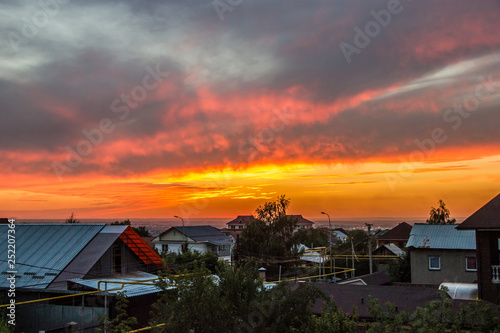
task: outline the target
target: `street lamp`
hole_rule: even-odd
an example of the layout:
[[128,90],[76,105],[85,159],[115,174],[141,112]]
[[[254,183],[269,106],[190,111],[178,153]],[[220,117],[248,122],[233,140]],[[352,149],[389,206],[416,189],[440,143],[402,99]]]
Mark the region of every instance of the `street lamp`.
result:
[[[184,221],[182,217],[175,215],[174,218],[178,218],[181,219],[183,228],[182,231],[182,232],[184,235],[186,239],[185,244],[186,242],[185,246],[186,244],[186,250],[187,248],[187,237],[185,233]],[[182,249],[182,252],[184,252],[184,249]]]
[[[328,216],[329,224],[329,242],[330,260],[330,266],[332,269],[332,252],[331,235],[332,232],[331,227],[331,220],[329,214],[325,212],[322,212],[320,213]],[[334,277],[335,279],[335,275],[334,273]]]

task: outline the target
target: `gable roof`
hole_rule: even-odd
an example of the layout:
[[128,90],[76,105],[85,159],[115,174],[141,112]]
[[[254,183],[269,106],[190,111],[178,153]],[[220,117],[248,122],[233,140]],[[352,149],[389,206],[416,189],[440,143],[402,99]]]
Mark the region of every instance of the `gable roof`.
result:
[[389,241],[402,241],[406,240],[410,237],[410,233],[412,229],[411,225],[405,222],[402,222],[382,235],[378,237],[378,240]]
[[[90,242],[103,229],[106,224],[18,224],[15,226],[16,252],[16,260],[15,269],[10,269],[7,261],[0,261],[0,274],[5,277],[9,275],[8,271],[16,270],[16,288],[28,287],[33,288],[46,288]],[[7,249],[8,239],[8,225],[0,225],[0,247]],[[0,287],[8,287],[8,281],[3,277],[0,281]]]
[[227,223],[227,225],[243,224],[247,224],[253,220],[255,219],[253,215],[238,215],[237,218],[234,219]]
[[178,227],[174,226],[164,232],[157,237],[156,237],[154,241],[157,242],[159,241],[161,237],[172,230],[175,230],[183,234],[191,239],[196,242],[205,242],[217,245],[226,245],[232,243],[228,236],[223,233],[218,229],[214,227],[207,225],[201,226],[182,226]]
[[496,196],[466,219],[456,228],[460,230],[475,229],[500,229],[500,194]]
[[419,224],[415,224],[412,229],[406,246],[410,249],[410,247],[422,249],[439,249],[462,250],[475,250],[476,246],[475,231],[471,230],[457,230],[456,225],[450,224],[443,225]]
[[306,219],[301,215],[286,215],[291,218],[296,218],[297,220],[297,224],[303,224],[312,225],[315,223],[311,221]]

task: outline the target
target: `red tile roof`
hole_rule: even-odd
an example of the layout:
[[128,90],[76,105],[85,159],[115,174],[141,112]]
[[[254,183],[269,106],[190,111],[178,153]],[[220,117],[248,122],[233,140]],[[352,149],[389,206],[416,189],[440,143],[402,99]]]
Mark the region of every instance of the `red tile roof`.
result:
[[482,207],[475,212],[461,223],[456,229],[499,229],[500,227],[500,194],[492,199]]

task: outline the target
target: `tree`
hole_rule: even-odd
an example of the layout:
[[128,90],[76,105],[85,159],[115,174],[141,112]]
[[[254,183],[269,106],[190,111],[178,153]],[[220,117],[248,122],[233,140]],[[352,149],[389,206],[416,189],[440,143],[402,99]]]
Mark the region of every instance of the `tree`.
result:
[[[226,265],[217,273],[217,277],[210,275],[208,271],[203,265],[190,274],[185,274],[178,276],[167,276],[159,282],[158,286],[162,289],[158,302],[153,305],[154,318],[152,324],[164,323],[165,325],[156,329],[171,333],[192,331],[209,333],[214,332],[261,332],[265,333],[284,332],[304,332],[312,319],[310,308],[312,302],[323,296],[320,290],[309,284],[293,288],[285,283],[267,289],[258,277],[257,265],[249,263],[237,267],[231,267]],[[176,288],[167,289],[170,284],[175,284]]]
[[79,223],[79,219],[78,221],[74,216],[74,213],[72,212],[70,216],[70,217],[65,220],[65,223]]
[[429,220],[428,218],[426,221],[427,223],[432,224],[452,224],[456,223],[456,219],[450,219],[450,212],[446,207],[446,206],[444,202],[445,201],[439,200],[439,208],[431,207]]
[[[129,302],[123,292],[119,292],[116,297],[116,303],[114,309],[116,316],[111,320],[104,316],[102,319],[106,332],[118,333],[127,332],[133,329],[131,327],[137,324],[137,319],[134,317],[129,317],[127,310],[128,304]],[[98,333],[103,331],[100,329],[96,329]]]
[[197,251],[188,250],[182,253],[162,253],[162,257],[170,269],[177,272],[184,271],[192,271],[203,263],[207,269],[214,273],[221,268],[219,261],[219,257],[214,253],[210,251],[203,254]]
[[396,264],[390,266],[389,270],[389,274],[392,280],[398,282],[411,282],[411,266],[410,255],[409,251],[404,251],[404,255],[400,258],[395,259],[397,260]]
[[[132,228],[139,236],[144,237],[152,237],[152,235],[149,230],[145,227],[144,226],[134,227],[132,225]],[[116,221],[111,223],[111,225],[124,225],[131,226],[131,221],[128,219],[125,220],[120,222],[121,221]]]
[[263,206],[259,206],[256,211],[257,218],[250,222],[242,232],[236,243],[235,258],[238,261],[249,261],[256,262],[263,266],[267,269],[267,275],[277,277],[280,264],[284,270],[294,265],[299,260],[299,253],[297,249],[298,241],[294,234],[295,229],[297,225],[297,220],[286,215],[286,211],[291,201],[283,196],[278,197],[275,201],[265,203]]

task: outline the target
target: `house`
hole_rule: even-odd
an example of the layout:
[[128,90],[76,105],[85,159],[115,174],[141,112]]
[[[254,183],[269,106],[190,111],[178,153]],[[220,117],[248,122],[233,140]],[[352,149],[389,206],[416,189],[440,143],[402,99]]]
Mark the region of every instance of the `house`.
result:
[[477,261],[478,288],[479,298],[496,304],[500,304],[500,194],[499,194],[462,222],[457,228],[463,232],[475,232],[476,237],[475,242],[477,249],[478,263]]
[[[241,233],[242,229],[246,228],[246,225],[256,218],[252,215],[238,215],[236,218],[227,223],[227,229],[224,230],[227,232],[233,232],[237,234]],[[311,229],[315,223],[306,219],[301,215],[287,215],[288,218],[294,218],[297,222],[297,226],[296,230],[301,229]]]
[[[70,322],[76,322],[83,329],[93,327],[100,324],[99,314],[113,315],[110,304],[114,301],[112,296],[105,298],[102,293],[80,296],[80,292],[71,287],[74,280],[102,280],[110,278],[129,279],[131,275],[140,273],[149,274],[148,277],[158,277],[153,274],[163,267],[162,261],[158,254],[143,241],[131,227],[122,225],[110,226],[103,224],[15,224],[16,253],[15,270],[5,261],[0,261],[0,274],[7,276],[15,274],[16,292],[16,303],[35,299],[66,296],[55,300],[16,305],[16,330],[23,331],[58,330]],[[0,225],[0,246],[7,248],[8,240],[7,235],[8,225]],[[5,295],[10,286],[8,279],[0,279],[0,291]],[[126,295],[131,297],[138,296],[133,301],[140,301],[141,297],[146,297],[147,292],[140,295]],[[156,293],[156,289],[149,292]]]
[[377,245],[392,244],[396,245],[397,247],[402,248],[406,247],[406,243],[408,240],[412,227],[411,225],[403,221],[393,228],[384,233],[377,238]]
[[159,235],[153,241],[158,252],[166,252],[181,253],[187,250],[196,251],[203,253],[210,251],[218,255],[221,259],[229,261],[231,260],[231,247],[233,243],[230,238],[215,227],[206,225],[202,226],[172,227]]
[[410,251],[411,271],[411,282],[415,284],[425,284],[438,285],[444,282],[451,282],[474,283],[477,279],[476,251],[475,232],[471,230],[457,230],[456,225],[450,224],[445,225],[415,224],[412,229],[407,245],[408,250]]

